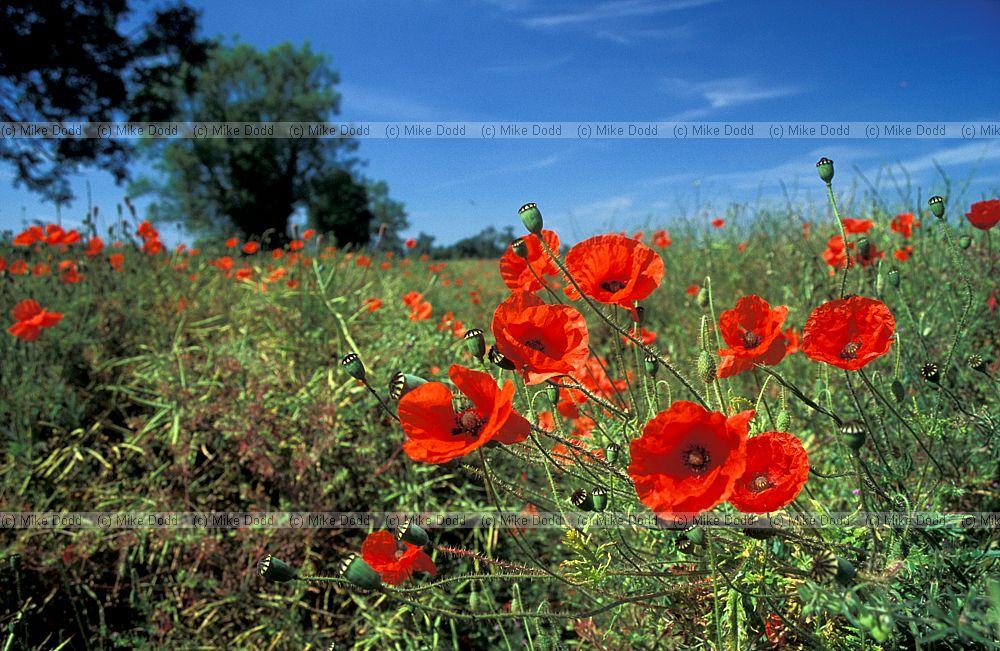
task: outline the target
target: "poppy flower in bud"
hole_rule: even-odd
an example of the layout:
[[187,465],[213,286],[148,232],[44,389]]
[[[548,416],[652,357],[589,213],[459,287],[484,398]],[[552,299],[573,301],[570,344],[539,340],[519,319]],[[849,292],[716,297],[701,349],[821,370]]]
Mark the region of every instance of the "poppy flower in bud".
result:
[[725,378],[750,370],[757,364],[772,366],[780,362],[786,354],[788,342],[781,330],[789,309],[783,305],[773,309],[764,299],[754,294],[742,297],[738,302],[735,309],[724,311],[720,316],[719,330],[729,348],[718,350],[721,360],[717,370],[717,377]]
[[[570,274],[575,278],[583,293],[595,301],[605,304],[616,304],[631,310],[635,302],[646,298],[660,285],[664,271],[663,261],[655,251],[639,241],[621,235],[609,234],[589,238],[573,246],[566,256],[565,263]],[[572,299],[577,297],[575,288],[568,286],[567,293]]]
[[[509,245],[500,260],[500,274],[506,286],[513,291],[535,292],[543,287],[539,279],[545,276],[558,276],[559,269],[541,245],[537,236],[532,233],[519,238],[523,243],[524,256],[520,255]],[[540,234],[544,242],[554,253],[558,253],[560,242],[557,234],[553,231],[543,229]]]
[[1000,199],[994,199],[975,203],[970,206],[970,211],[965,215],[973,227],[982,230],[990,230],[1000,222]]
[[40,336],[42,328],[48,328],[58,324],[63,317],[63,313],[54,313],[42,308],[36,300],[21,300],[13,309],[12,314],[16,322],[7,329],[10,334],[27,341],[36,341]]
[[894,317],[885,304],[877,300],[859,296],[853,296],[849,298],[829,301],[816,308],[807,319],[800,348],[809,358],[847,370],[858,370],[874,359],[889,351],[895,327]]
[[398,585],[409,579],[414,571],[428,572],[433,577],[438,572],[431,558],[418,546],[403,540],[397,542],[391,532],[383,530],[370,533],[363,542],[361,554],[363,560],[380,575],[382,582],[392,585]]
[[720,412],[710,412],[694,402],[677,401],[646,424],[641,437],[630,443],[631,461],[627,471],[634,482],[639,499],[662,519],[677,520],[676,514],[690,514],[704,511],[728,499],[737,481],[743,474],[746,462],[745,452],[749,423],[755,411],[749,410],[728,417]]
[[572,375],[584,366],[589,355],[588,347],[589,335],[584,317],[575,309],[568,306],[547,304],[533,294],[526,292],[515,292],[497,307],[492,320],[492,329],[498,352],[522,372],[526,384],[536,384],[560,375]]
[[401,424],[408,438],[403,447],[405,452],[414,460],[434,464],[443,463],[462,456],[494,440],[504,444],[513,444],[525,440],[530,430],[529,422],[513,409],[514,384],[508,379],[501,390],[490,375],[452,364],[448,375],[468,404],[456,406],[450,389],[441,382],[429,382],[418,386],[400,398],[398,412]]
[[748,440],[746,448],[746,465],[743,474],[737,481],[729,501],[737,510],[746,513],[767,513],[782,508],[794,500],[806,482],[809,468],[807,454],[798,438],[788,432],[765,432]]

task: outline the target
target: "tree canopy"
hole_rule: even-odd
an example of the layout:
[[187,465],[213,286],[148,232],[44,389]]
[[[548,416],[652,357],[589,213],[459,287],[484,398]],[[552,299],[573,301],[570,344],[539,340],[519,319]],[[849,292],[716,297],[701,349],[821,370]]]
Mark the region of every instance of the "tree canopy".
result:
[[[213,44],[197,37],[198,13],[181,3],[158,11],[130,37],[122,32],[122,25],[131,12],[127,0],[65,0],[58,2],[12,1],[0,6],[0,122],[53,122],[166,119],[174,113],[173,94],[163,92],[164,87],[192,86],[197,68],[205,61]],[[15,185],[22,185],[52,201],[63,202],[72,198],[67,177],[82,165],[94,165],[111,173],[119,184],[129,177],[128,162],[134,148],[128,141],[90,138],[50,139],[7,139],[0,141],[0,159],[11,163],[15,169]]]

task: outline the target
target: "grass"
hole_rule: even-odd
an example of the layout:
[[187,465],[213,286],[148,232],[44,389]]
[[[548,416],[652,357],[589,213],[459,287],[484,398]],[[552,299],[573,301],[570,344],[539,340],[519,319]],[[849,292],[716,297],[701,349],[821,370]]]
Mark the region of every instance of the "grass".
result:
[[[577,441],[567,446],[537,431],[523,444],[486,450],[439,466],[415,463],[400,451],[406,435],[380,404],[397,369],[442,382],[453,362],[477,368],[460,335],[471,327],[489,332],[493,310],[507,295],[494,261],[458,260],[441,265],[397,255],[344,253],[314,239],[280,259],[209,243],[199,252],[144,253],[140,242],[118,230],[106,239],[124,241],[122,271],[82,247],[0,246],[8,270],[0,281],[0,313],[8,317],[16,302],[30,297],[65,317],[33,343],[3,333],[0,424],[4,436],[0,496],[4,511],[342,511],[575,511],[568,499],[576,489],[607,488],[612,512],[647,515],[626,476],[628,448],[649,416],[692,393],[667,370],[649,378],[642,358],[585,303],[574,303],[586,317],[593,347],[622,386],[595,399],[638,408],[623,418],[587,400],[578,419],[553,414],[554,437]],[[637,527],[518,530],[497,526],[429,529],[437,577],[418,574],[402,586],[363,591],[336,575],[340,559],[359,550],[368,530],[341,528],[150,529],[4,528],[0,534],[0,649],[230,648],[323,649],[334,640],[342,648],[719,648],[995,649],[1000,619],[997,529],[955,526],[789,527],[763,540],[735,528],[700,527],[692,531]],[[832,276],[821,254],[840,227],[826,209],[802,206],[780,211],[734,209],[719,230],[697,222],[672,225],[663,283],[644,304],[652,348],[715,409],[757,409],[751,432],[784,428],[803,441],[813,470],[802,492],[784,513],[998,512],[998,368],[996,256],[985,232],[973,230],[951,205],[942,223],[925,213],[908,242],[888,227],[896,212],[880,200],[844,206],[841,212],[875,221],[867,236],[886,257]],[[700,380],[699,358],[716,358],[718,315],[749,293],[790,309],[785,325],[799,330],[814,307],[838,296],[845,291],[883,300],[895,317],[897,339],[890,352],[857,372],[844,372],[795,354],[775,366],[719,381]],[[268,552],[317,580],[270,584],[257,577],[256,562]],[[551,408],[545,386],[518,383],[514,408],[534,422]],[[360,356],[378,400],[338,364],[349,352]],[[861,420],[869,435],[853,453],[838,422]],[[413,320],[403,297],[414,290],[433,306],[429,319]],[[78,261],[80,282],[62,283],[57,266],[63,258]],[[51,265],[48,274],[10,274],[15,260]],[[607,310],[606,320],[628,329],[627,314]],[[938,383],[920,375],[929,362],[939,365]],[[911,244],[910,260],[895,260],[891,251]],[[971,354],[987,360],[982,371],[965,364]],[[514,375],[489,366],[495,377]]]

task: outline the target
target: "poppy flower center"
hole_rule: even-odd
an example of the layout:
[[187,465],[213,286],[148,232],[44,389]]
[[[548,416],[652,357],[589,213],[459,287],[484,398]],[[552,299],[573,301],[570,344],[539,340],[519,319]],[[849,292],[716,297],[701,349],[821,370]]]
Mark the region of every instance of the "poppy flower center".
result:
[[861,342],[856,341],[852,341],[845,345],[839,355],[840,358],[846,360],[852,360],[857,358],[857,354],[861,347]]
[[458,436],[466,436],[474,438],[478,437],[486,421],[475,409],[470,408],[458,413],[455,417],[455,424],[451,431],[452,434]]
[[760,344],[762,340],[761,336],[751,331],[748,331],[744,333],[742,338],[743,342],[744,348],[749,349],[755,348]]
[[532,339],[524,342],[525,345],[534,350],[538,351],[542,351],[544,348],[544,344],[540,340],[536,339]]
[[602,289],[610,293],[615,293],[622,290],[626,287],[626,283],[620,280],[614,279],[616,280],[608,280],[604,281],[599,285]]
[[760,493],[774,486],[768,477],[766,472],[759,472],[753,477],[749,483],[749,488],[752,493]]
[[685,467],[697,474],[704,472],[709,465],[711,460],[708,450],[701,446],[696,445],[692,445],[685,450],[682,457]]

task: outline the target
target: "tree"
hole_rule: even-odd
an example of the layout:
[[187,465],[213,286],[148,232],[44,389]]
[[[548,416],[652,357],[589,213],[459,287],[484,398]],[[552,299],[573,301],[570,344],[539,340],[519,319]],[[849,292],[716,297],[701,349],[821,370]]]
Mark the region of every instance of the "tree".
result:
[[400,233],[410,226],[403,203],[390,199],[388,186],[384,181],[366,182],[366,187],[373,219],[371,223],[371,237],[376,239],[378,247],[383,250],[399,252],[403,251],[403,240]]
[[[119,31],[119,24],[131,13],[127,0],[55,1],[17,1],[5,3],[0,10],[0,122],[57,122],[125,120],[157,120],[174,113],[171,94],[162,92],[164,86],[191,85],[198,67],[207,59],[212,43],[197,38],[198,13],[183,4],[160,10],[130,38]],[[52,201],[61,202],[72,199],[67,177],[82,165],[94,165],[111,173],[119,184],[128,178],[127,164],[135,149],[128,141],[91,138],[66,138],[62,139],[0,140],[0,158],[16,167],[15,186],[22,185]]]
[[[305,206],[316,228],[334,230],[341,245],[367,243],[372,216],[364,183],[351,173],[358,161],[346,155],[356,149],[357,142],[349,139],[289,138],[217,138],[150,141],[150,146],[163,151],[160,166],[166,181],[156,188],[162,198],[150,211],[154,218],[181,222],[200,230],[235,229],[246,236],[270,236],[271,243],[280,244],[286,236],[289,218],[298,207]],[[307,44],[298,50],[285,43],[263,53],[245,44],[216,50],[200,72],[193,93],[180,90],[183,121],[226,122],[330,121],[339,111],[340,95],[333,89],[339,79],[324,56],[312,52]]]

